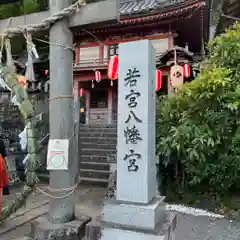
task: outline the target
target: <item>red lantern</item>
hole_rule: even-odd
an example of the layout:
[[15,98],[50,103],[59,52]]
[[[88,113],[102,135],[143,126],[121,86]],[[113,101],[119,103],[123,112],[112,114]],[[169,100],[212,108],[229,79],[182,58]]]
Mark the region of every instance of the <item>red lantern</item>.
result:
[[155,82],[156,80],[156,85],[155,90],[158,91],[161,89],[162,81],[162,72],[160,70],[156,70],[156,78]]
[[45,76],[48,76],[49,72],[49,70],[45,70]]
[[80,88],[80,97],[83,97],[84,95],[84,88]]
[[118,71],[119,59],[117,55],[113,56],[112,56],[109,61],[108,68],[108,78],[111,80],[116,80],[118,77]]
[[100,82],[101,80],[101,72],[99,71],[95,71],[95,78],[96,82]]
[[184,64],[183,69],[184,73],[184,77],[187,78],[189,78],[191,75],[191,69],[189,65],[188,64]]

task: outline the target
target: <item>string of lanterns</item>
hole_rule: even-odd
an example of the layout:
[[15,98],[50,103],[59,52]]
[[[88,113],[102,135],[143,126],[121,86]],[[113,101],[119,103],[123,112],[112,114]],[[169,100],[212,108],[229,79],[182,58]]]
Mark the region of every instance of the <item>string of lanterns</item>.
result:
[[[113,86],[113,81],[118,79],[118,68],[119,60],[118,56],[115,55],[115,56],[110,57],[110,59],[108,65],[108,70],[107,75],[108,77],[111,81],[110,85]],[[101,80],[101,72],[99,71],[95,71],[95,81],[99,83]],[[94,88],[94,80],[92,80],[92,88]]]
[[[19,83],[22,87],[26,89],[28,84],[27,85],[27,81],[26,77],[22,75],[18,75],[18,78],[17,79]],[[44,72],[44,76],[47,77],[49,76],[49,71],[47,68]]]
[[[99,71],[95,71],[95,79],[98,84],[101,80],[101,72]],[[92,88],[94,88],[94,80],[92,80]]]
[[[111,81],[110,85],[113,86],[113,81],[117,80],[118,78],[118,73],[119,59],[117,55],[111,56],[108,64],[107,75],[108,77]],[[156,70],[155,89],[157,91],[159,91],[162,87],[162,71],[158,69]],[[191,75],[191,68],[189,64],[185,64],[182,66],[178,65],[178,66],[183,74],[184,78],[189,78]],[[101,72],[99,71],[95,71],[95,81],[99,83],[101,80]],[[80,97],[83,97],[84,95],[84,90],[82,87],[80,90]],[[94,80],[92,80],[92,88],[94,88]]]

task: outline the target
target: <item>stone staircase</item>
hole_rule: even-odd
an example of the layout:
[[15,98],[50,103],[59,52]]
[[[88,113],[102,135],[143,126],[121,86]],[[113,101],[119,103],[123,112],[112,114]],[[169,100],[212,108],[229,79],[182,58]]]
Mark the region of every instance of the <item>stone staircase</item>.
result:
[[111,125],[100,125],[80,125],[80,170],[80,182],[82,183],[103,185],[107,185],[110,172],[110,165],[107,160],[108,156],[111,156],[112,154],[116,154],[117,134],[117,124]]

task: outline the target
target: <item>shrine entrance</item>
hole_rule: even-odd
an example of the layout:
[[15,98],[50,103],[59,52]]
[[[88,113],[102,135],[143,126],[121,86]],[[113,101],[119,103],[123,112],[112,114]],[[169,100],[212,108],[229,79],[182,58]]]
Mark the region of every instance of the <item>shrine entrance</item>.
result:
[[81,82],[80,85],[84,90],[84,94],[80,99],[81,104],[80,105],[80,113],[81,123],[88,124],[111,124],[116,123],[117,119],[117,83],[114,83],[112,87],[109,80],[104,80],[98,83],[89,81],[87,82]]
[[93,88],[90,92],[90,97],[89,95],[90,100],[89,115],[89,123],[107,123],[108,121],[108,104],[109,106],[108,99],[108,89],[99,89]]

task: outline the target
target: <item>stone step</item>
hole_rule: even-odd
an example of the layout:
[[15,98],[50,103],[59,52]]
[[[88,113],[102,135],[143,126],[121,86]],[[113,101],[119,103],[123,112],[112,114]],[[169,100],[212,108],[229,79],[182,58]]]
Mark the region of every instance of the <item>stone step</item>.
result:
[[114,149],[99,149],[85,148],[81,148],[80,151],[80,156],[83,155],[88,155],[92,156],[90,155],[99,156],[106,156],[106,157],[111,154],[115,154],[116,153],[116,149],[112,150]]
[[103,162],[107,163],[107,156],[90,155],[88,155],[90,154],[80,154],[80,162]]
[[97,143],[93,143],[90,141],[84,141],[80,143],[80,148],[83,149],[109,149],[117,151],[116,150],[116,144],[107,143],[107,144],[103,142]]
[[110,171],[102,170],[86,169],[80,169],[80,180],[82,176],[83,177],[97,179],[108,179],[110,174]]
[[80,169],[86,169],[101,170],[109,171],[110,169],[110,165],[108,163],[100,162],[80,162]]
[[83,129],[95,128],[102,129],[102,128],[107,129],[115,129],[117,128],[117,124],[79,124],[79,127]]
[[101,144],[105,143],[103,144],[115,144],[116,146],[117,142],[117,137],[109,137],[105,138],[101,137],[93,137],[85,136],[85,137],[80,135],[80,143],[89,142],[97,144],[99,143]]
[[79,136],[82,137],[94,137],[109,138],[117,138],[117,133],[115,132],[103,132],[105,133],[101,132],[86,131],[82,131],[82,133],[80,130]]
[[83,128],[80,126],[79,130],[80,134],[82,132],[90,132],[105,133],[117,133],[117,129],[115,128]]
[[[108,185],[108,178],[101,178],[85,177],[83,176],[79,178],[81,184],[89,185],[93,185],[106,186]],[[41,183],[49,183],[49,177],[50,177],[48,173],[40,173],[42,174],[37,174],[38,177]]]
[[[21,237],[13,239],[11,240],[34,240],[30,237],[28,236],[24,236],[22,237]],[[30,234],[28,232],[25,234]]]
[[102,186],[106,187],[108,184],[108,179],[91,178],[84,177],[80,177],[80,184],[83,185],[91,185],[91,186],[93,185]]

